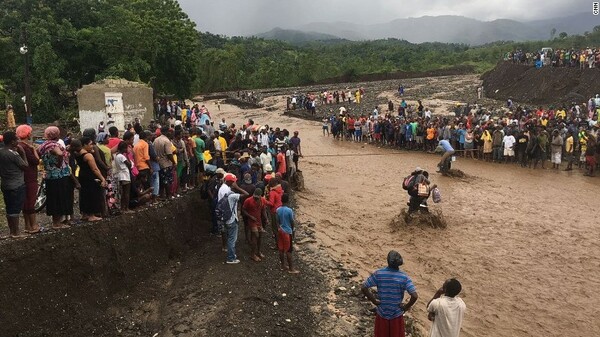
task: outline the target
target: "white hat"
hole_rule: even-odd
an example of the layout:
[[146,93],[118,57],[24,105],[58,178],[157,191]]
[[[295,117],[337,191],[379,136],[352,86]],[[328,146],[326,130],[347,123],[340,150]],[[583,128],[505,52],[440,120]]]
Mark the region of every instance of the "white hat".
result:
[[265,165],[265,170],[268,172],[272,172],[273,170],[272,166],[270,164],[266,164],[268,165]]

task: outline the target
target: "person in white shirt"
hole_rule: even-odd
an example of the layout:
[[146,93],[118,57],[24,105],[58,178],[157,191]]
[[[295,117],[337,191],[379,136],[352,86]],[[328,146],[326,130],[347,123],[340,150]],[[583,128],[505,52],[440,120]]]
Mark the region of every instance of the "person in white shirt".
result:
[[260,155],[260,164],[262,164],[262,166],[263,172],[267,172],[267,166],[271,166],[270,165],[272,161],[272,154],[268,152],[268,145],[262,147],[262,152]]
[[427,118],[431,119],[432,115],[432,113],[430,109],[428,108],[426,108],[425,113],[425,118]]
[[114,173],[114,177],[118,180],[121,194],[120,205],[121,203],[121,211],[124,213],[132,213],[129,209],[130,193],[130,186],[131,180],[130,171],[132,164],[126,156],[128,149],[128,145],[125,141],[121,141],[117,147],[117,153],[113,162],[114,167],[113,169]]
[[446,281],[442,287],[437,292],[427,305],[428,318],[433,322],[430,337],[457,337],[459,336],[466,307],[465,303],[461,298],[457,296],[462,290],[462,286],[458,280],[453,278]]
[[[228,173],[223,178],[224,182],[221,186],[218,191],[217,203],[223,198],[227,198],[232,213],[230,218],[225,221],[225,226],[221,228],[223,249],[227,251],[227,264],[236,264],[240,262],[236,254],[236,246],[238,230],[238,222],[239,222],[237,209],[238,209],[237,205],[241,196],[247,197],[249,194],[244,190],[238,187],[236,183],[237,179],[235,175]],[[240,192],[241,193],[234,193],[233,190]]]
[[269,147],[269,136],[267,132],[266,128],[262,128],[262,129],[258,136],[258,140],[261,146]]
[[507,162],[512,161],[515,155],[514,148],[514,144],[516,141],[515,137],[510,133],[507,133],[507,135],[503,137],[504,151],[503,151],[506,163]]

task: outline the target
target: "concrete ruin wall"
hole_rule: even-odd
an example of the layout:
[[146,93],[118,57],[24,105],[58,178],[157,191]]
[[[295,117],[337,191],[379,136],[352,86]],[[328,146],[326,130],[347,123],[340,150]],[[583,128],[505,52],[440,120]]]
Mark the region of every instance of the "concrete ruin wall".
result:
[[[106,79],[82,87],[77,93],[79,109],[80,129],[92,128],[96,129],[101,120],[108,124],[111,120],[122,132],[128,123],[133,123],[137,117],[143,125],[148,125],[153,116],[154,111],[153,98],[153,89],[145,84],[121,79]],[[109,119],[109,112],[111,116]]]

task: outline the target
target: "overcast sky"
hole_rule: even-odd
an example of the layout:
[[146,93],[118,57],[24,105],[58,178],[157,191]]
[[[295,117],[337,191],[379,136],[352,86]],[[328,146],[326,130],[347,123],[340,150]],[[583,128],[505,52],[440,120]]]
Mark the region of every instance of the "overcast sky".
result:
[[178,0],[182,8],[197,25],[199,30],[217,34],[246,36],[267,31],[275,27],[292,28],[313,22],[327,22],[346,21],[364,24],[388,22],[397,18],[418,17],[426,15],[461,15],[481,20],[490,20],[505,18],[523,21],[550,18],[568,14],[580,13],[592,10],[592,1],[584,0],[411,0],[403,0]]

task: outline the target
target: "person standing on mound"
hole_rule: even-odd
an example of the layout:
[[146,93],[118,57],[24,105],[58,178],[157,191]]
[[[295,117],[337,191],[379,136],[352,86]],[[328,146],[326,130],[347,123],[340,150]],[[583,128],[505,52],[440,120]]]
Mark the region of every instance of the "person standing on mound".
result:
[[[376,306],[375,331],[374,337],[405,337],[405,330],[404,313],[410,309],[418,299],[418,295],[416,289],[409,276],[398,268],[404,263],[401,255],[396,251],[391,250],[388,254],[387,259],[388,267],[377,270],[364,282],[361,289],[364,295]],[[408,303],[403,304],[404,295],[405,291],[409,293],[410,299]],[[369,288],[377,287],[379,299],[376,298]]]

